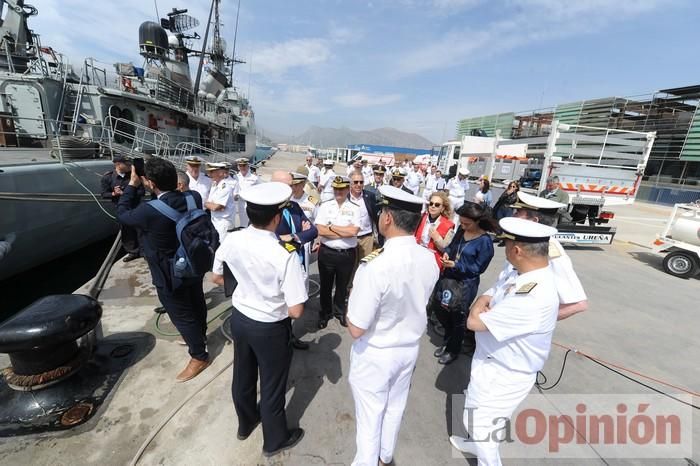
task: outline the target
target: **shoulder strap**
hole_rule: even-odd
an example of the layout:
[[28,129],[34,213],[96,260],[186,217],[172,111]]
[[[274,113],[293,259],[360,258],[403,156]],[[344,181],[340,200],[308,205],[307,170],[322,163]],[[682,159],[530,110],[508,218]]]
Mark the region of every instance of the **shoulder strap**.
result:
[[178,222],[182,215],[182,214],[171,207],[161,200],[159,199],[156,199],[148,202],[148,204],[154,208],[163,215],[167,217],[176,223]]
[[187,192],[186,192],[184,193],[183,193],[185,197],[187,205],[187,210],[189,211],[197,209],[197,207],[194,198],[191,193]]

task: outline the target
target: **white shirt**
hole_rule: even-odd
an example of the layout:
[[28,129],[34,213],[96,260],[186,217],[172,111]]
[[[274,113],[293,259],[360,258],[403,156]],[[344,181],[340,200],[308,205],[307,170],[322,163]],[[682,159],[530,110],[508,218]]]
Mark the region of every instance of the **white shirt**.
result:
[[459,180],[458,175],[450,179],[446,186],[449,192],[449,197],[465,197],[469,189],[468,179]]
[[360,229],[358,233],[358,237],[371,233],[373,232],[372,224],[364,199],[361,194],[359,198],[355,198],[350,192],[350,200],[359,206],[360,210]]
[[320,175],[320,182],[321,192],[328,194],[333,194],[332,180],[336,175],[332,168],[330,168]]
[[418,172],[414,170],[410,170],[407,175],[405,180],[404,185],[413,191],[416,195],[420,187],[421,177]]
[[308,174],[307,177],[310,182],[317,185],[320,179],[320,169],[314,165],[313,164],[310,166],[307,165]]
[[[577,275],[573,268],[572,261],[557,239],[550,238],[550,265],[554,273],[555,281],[560,304],[571,304],[586,300],[587,296]],[[517,272],[509,262],[505,260],[505,265],[499,276],[495,285],[484,293],[485,295],[494,296],[496,288],[501,284],[517,276]]]
[[510,370],[526,373],[533,373],[542,369],[550,351],[552,337],[556,324],[559,305],[554,273],[550,266],[512,277],[496,288],[488,311],[480,314],[481,321],[487,326],[487,331],[476,332],[476,350],[474,356],[476,360],[492,359]]
[[260,322],[275,322],[288,318],[288,307],[306,302],[308,298],[302,266],[298,254],[289,252],[282,246],[274,233],[250,226],[245,229],[229,233],[222,244],[216,252],[213,268],[215,274],[224,275],[223,262],[227,264],[238,284],[232,296],[232,303],[243,315]]
[[446,189],[446,182],[444,178],[442,177],[437,178],[436,176],[436,179],[435,190],[442,190]]
[[373,180],[374,178],[373,169],[370,165],[366,165],[364,166],[363,166],[361,171],[364,178],[364,185],[366,186],[370,184]]
[[425,185],[424,192],[428,192],[431,193],[435,191],[436,189],[437,179],[436,175],[430,173],[426,175],[425,180]]
[[200,172],[198,177],[196,180],[188,171],[187,175],[189,179],[189,188],[199,193],[203,201],[206,202],[209,196],[212,184],[212,180],[203,173]]
[[246,175],[243,175],[239,172],[236,176],[238,183],[239,190],[238,193],[242,192],[246,189],[260,182],[258,176],[249,171]]
[[438,215],[434,222],[430,222],[430,216],[428,215],[424,226],[422,231],[421,240],[421,246],[427,247],[430,241],[430,231],[432,227],[437,228],[440,223],[441,219],[443,218],[442,215]]
[[238,191],[237,182],[232,177],[226,177],[217,183],[213,183],[207,201],[224,206],[223,210],[211,212],[213,222],[222,221],[229,221],[233,220],[235,212],[235,203],[234,198]]
[[[317,211],[315,221],[315,225],[322,225],[353,226],[360,227],[360,207],[356,204],[348,200],[344,201],[341,207],[334,198],[321,203]],[[355,236],[348,238],[328,238],[319,234],[320,243],[328,247],[336,249],[347,249],[357,247],[357,237]]]
[[316,209],[316,205],[310,199],[308,194],[302,192],[302,196],[299,198],[291,197],[290,200],[296,202],[302,209],[309,220],[313,221],[314,217],[314,213]]
[[347,318],[354,325],[365,330],[363,336],[356,340],[352,346],[368,345],[379,348],[408,347],[418,345],[420,339],[426,330],[426,305],[439,275],[439,269],[432,252],[416,243],[414,236],[402,236],[387,239],[381,253],[375,258],[359,264],[353,283],[353,291],[349,298]]

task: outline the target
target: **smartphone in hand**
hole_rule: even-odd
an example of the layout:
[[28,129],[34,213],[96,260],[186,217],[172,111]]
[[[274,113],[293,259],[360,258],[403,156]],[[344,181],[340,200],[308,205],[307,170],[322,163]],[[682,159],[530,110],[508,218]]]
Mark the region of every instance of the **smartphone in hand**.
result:
[[144,159],[140,157],[133,159],[133,166],[138,176],[145,176],[144,161]]

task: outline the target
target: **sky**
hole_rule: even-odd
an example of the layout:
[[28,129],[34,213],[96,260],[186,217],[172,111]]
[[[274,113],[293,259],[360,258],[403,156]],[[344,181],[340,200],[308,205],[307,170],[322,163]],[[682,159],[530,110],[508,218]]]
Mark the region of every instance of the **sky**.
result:
[[[696,0],[242,0],[235,56],[247,62],[235,68],[235,83],[251,100],[260,130],[294,137],[312,125],[363,130],[386,127],[415,132],[438,144],[454,136],[458,119],[502,112],[531,110],[584,99],[645,94],[661,89],[700,83],[700,61],[696,57],[700,34]],[[87,55],[109,64],[119,61],[143,64],[138,54],[138,28],[142,21],[155,20],[157,8],[161,17],[173,7],[185,8],[202,22],[197,30],[202,37],[210,3],[204,0],[175,3],[147,0],[43,0],[36,4],[40,16],[30,18],[30,27],[41,35],[42,44],[63,52],[78,66]],[[233,46],[237,0],[222,0],[223,37]]]

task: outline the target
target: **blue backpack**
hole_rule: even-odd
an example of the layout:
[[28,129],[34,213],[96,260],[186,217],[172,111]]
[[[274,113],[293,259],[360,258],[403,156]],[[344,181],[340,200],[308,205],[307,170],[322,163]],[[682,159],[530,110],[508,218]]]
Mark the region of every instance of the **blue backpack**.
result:
[[179,242],[179,246],[172,260],[171,270],[173,279],[180,280],[191,278],[201,278],[206,272],[210,271],[213,265],[215,252],[219,245],[219,239],[218,234],[209,217],[204,210],[197,207],[193,197],[190,193],[184,193],[187,204],[187,212],[180,212],[158,199],[150,201],[149,205],[176,223],[176,234]]

